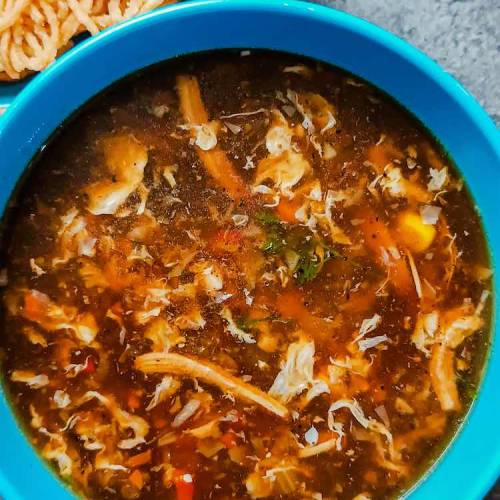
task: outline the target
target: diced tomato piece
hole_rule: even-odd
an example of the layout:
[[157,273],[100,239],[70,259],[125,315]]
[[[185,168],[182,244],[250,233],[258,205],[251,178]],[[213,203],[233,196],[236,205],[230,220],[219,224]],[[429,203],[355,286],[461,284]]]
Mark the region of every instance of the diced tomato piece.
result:
[[176,482],[176,486],[177,500],[192,500],[194,495],[194,486],[193,482],[178,481],[180,482]]
[[96,365],[94,360],[92,356],[89,356],[86,360],[86,366],[82,371],[82,373],[86,374],[90,374],[94,373],[96,369]]
[[176,487],[176,500],[192,500],[194,496],[194,485],[193,480],[191,475],[182,471],[178,469],[175,474],[174,479],[174,483]]

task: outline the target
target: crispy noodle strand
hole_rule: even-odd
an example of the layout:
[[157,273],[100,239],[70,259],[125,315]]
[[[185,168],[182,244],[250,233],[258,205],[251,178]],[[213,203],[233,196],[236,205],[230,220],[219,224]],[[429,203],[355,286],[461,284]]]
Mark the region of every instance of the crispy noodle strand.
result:
[[57,0],[0,0],[0,80],[21,78],[30,72],[42,70],[55,60],[56,56],[71,46],[71,38],[80,33],[87,31],[93,35],[105,28],[165,4],[173,3],[174,0],[137,0],[133,2],[122,0],[69,0],[65,2]]

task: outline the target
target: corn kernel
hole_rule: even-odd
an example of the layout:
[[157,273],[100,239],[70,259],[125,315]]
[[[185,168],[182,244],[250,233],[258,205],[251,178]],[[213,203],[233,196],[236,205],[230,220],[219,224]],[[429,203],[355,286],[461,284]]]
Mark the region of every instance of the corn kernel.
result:
[[398,215],[396,223],[396,228],[400,242],[414,252],[422,252],[428,249],[432,243],[436,235],[436,231],[435,226],[424,224],[419,214],[410,210],[402,212]]

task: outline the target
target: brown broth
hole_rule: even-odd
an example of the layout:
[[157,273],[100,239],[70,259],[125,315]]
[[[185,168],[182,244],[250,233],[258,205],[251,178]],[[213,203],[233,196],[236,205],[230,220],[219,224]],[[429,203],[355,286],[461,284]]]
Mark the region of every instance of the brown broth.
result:
[[[96,99],[67,124],[36,159],[10,210],[1,263],[9,278],[3,293],[0,343],[2,367],[10,399],[33,444],[75,490],[90,498],[177,498],[388,498],[409,487],[444,447],[472,401],[488,343],[489,310],[484,292],[490,289],[487,252],[480,219],[450,160],[425,129],[389,97],[340,70],[283,54],[255,52],[248,56],[225,52],[182,59],[156,67],[119,84]],[[143,373],[142,355],[162,351],[213,364],[224,373],[252,386],[288,415],[284,417],[203,379],[172,373]],[[196,77],[210,124],[193,123],[182,103],[180,73]],[[94,194],[100,189],[115,193],[122,184],[126,194],[109,214],[96,213],[106,204]],[[419,344],[417,321],[439,318],[439,327]],[[152,407],[151,401],[161,381],[172,392]],[[276,379],[286,359],[294,369],[279,388]],[[326,452],[304,458],[315,443],[334,443]],[[196,406],[194,413],[178,427],[179,411]],[[294,345],[303,357],[293,366]],[[324,387],[314,398],[310,387]]]

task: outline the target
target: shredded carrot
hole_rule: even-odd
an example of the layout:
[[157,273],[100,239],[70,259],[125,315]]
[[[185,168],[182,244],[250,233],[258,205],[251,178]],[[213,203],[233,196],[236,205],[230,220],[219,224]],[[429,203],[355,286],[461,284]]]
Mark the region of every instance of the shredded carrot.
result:
[[400,296],[411,296],[415,294],[414,283],[406,261],[402,254],[399,259],[393,257],[390,252],[390,249],[397,249],[397,244],[386,224],[377,217],[372,210],[366,209],[357,216],[364,221],[359,225],[364,234],[366,246],[375,254],[380,264],[387,268],[389,281],[394,285],[395,291]]
[[123,308],[120,302],[115,302],[110,308],[111,310],[114,314],[119,316],[123,314]]
[[89,375],[95,372],[96,370],[96,365],[94,360],[92,356],[89,356],[86,360],[86,366],[83,370],[82,373]]
[[279,203],[276,207],[276,212],[278,216],[282,221],[292,223],[298,222],[297,221],[295,214],[298,209],[300,205],[294,200],[289,200],[282,197]]
[[129,479],[128,477],[130,483],[138,489],[140,490],[143,488],[144,484],[144,478],[142,473],[140,470],[136,469],[130,474]]
[[55,342],[56,346],[56,359],[59,367],[64,368],[71,363],[71,354],[73,350],[77,347],[77,344],[73,341],[69,339],[62,338]]
[[304,304],[302,295],[300,291],[296,289],[288,289],[277,298],[276,307],[278,311],[283,317],[293,319],[298,323],[301,328],[311,335],[318,338],[326,338],[332,329],[332,325],[323,319],[313,315]]
[[[234,166],[223,150],[217,146],[212,149],[207,151],[197,148],[197,152],[207,171],[223,189],[224,188],[233,199],[238,200],[246,196],[248,193],[245,183],[239,175]],[[177,90],[179,98],[181,111],[186,122],[190,125],[198,125],[207,124],[209,120],[207,111],[203,103],[197,78],[190,75],[179,75],[176,80]]]
[[412,200],[422,203],[427,203],[431,201],[433,196],[425,189],[416,183],[408,181],[404,183],[404,185],[407,197]]
[[247,191],[246,186],[243,180],[238,174],[233,164],[224,151],[217,147],[212,150],[206,152],[198,148],[198,153],[209,174],[213,177],[220,186],[224,188],[233,199],[238,200],[247,196]]
[[177,90],[179,97],[181,109],[184,117],[189,124],[201,124],[208,123],[209,120],[208,115],[202,100],[198,81],[195,76],[187,75],[178,75],[176,80]]
[[257,307],[253,307],[249,310],[248,315],[249,319],[261,319],[268,318],[269,316],[269,311],[263,308]]
[[130,457],[126,462],[126,466],[132,468],[141,466],[150,463],[152,459],[152,454],[151,449],[148,449],[147,451],[140,453]]
[[344,434],[341,438],[341,445],[342,449],[346,449],[347,448],[348,440],[347,435]]
[[192,500],[194,496],[194,484],[191,482],[187,482],[183,481],[181,482],[177,482],[176,485],[176,494],[177,492],[176,499],[179,500]]

